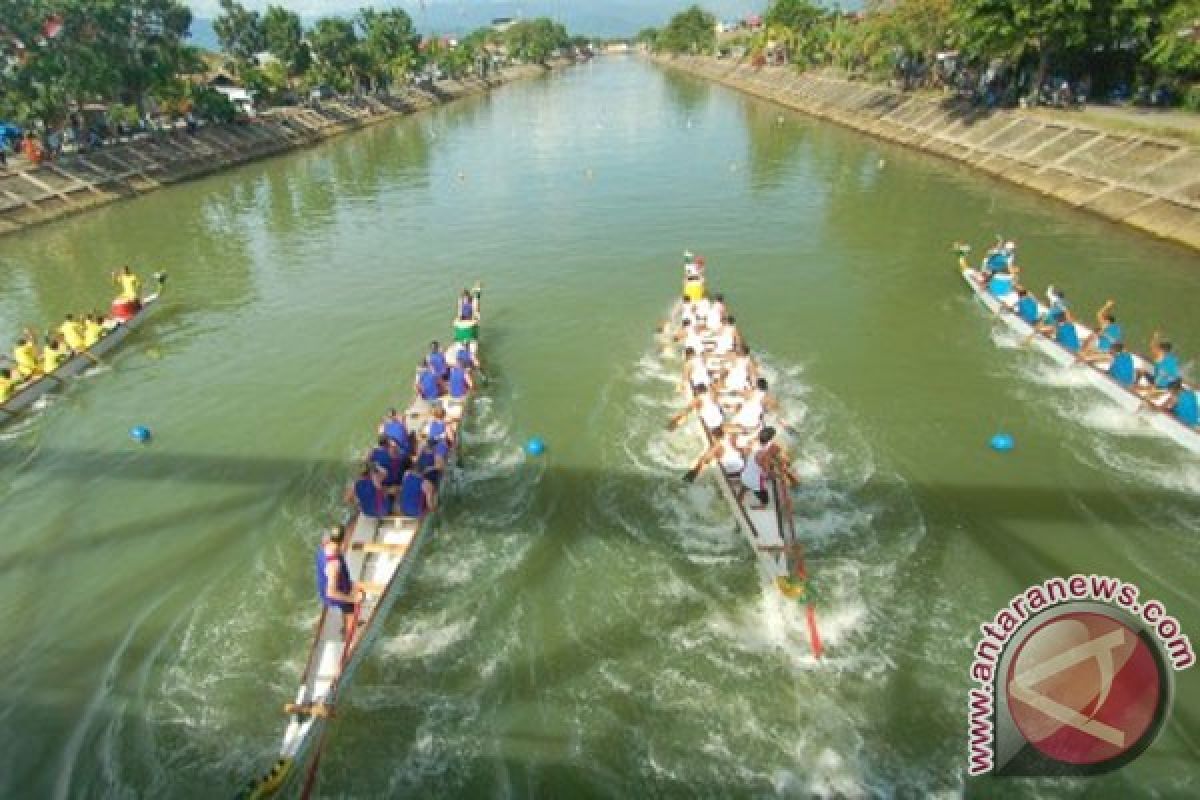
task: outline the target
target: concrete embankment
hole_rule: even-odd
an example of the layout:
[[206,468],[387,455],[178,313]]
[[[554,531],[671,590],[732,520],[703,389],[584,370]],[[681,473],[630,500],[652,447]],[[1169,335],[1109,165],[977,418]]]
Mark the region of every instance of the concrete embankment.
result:
[[0,235],[107,204],[121,198],[142,194],[175,182],[208,174],[256,159],[317,143],[333,136],[470,95],[482,93],[502,84],[542,74],[546,69],[536,66],[515,66],[485,80],[441,81],[430,91],[412,89],[387,97],[347,98],[322,102],[319,108],[295,107],[275,109],[244,124],[201,126],[193,135],[181,130],[162,132],[34,166],[16,166],[0,173]]
[[992,111],[973,107],[956,100],[915,95],[818,71],[800,73],[788,67],[763,68],[705,57],[654,57],[658,63],[704,77],[797,110],[837,122],[857,130],[964,162],[992,175],[1143,230],[1200,249],[1200,148],[1164,139],[1096,129],[1018,111]]

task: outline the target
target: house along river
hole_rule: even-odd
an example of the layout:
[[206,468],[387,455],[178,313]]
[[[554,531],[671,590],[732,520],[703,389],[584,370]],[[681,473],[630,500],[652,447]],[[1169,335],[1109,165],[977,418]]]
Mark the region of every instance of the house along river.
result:
[[[951,241],[1015,237],[1030,285],[1059,284],[1086,315],[1111,296],[1136,348],[1161,327],[1193,368],[1200,349],[1200,257],[968,172],[629,58],[599,61],[4,239],[0,246],[0,328],[9,333],[108,301],[107,273],[122,263],[171,273],[164,306],[108,361],[0,439],[0,647],[5,665],[0,717],[0,795],[8,797],[225,797],[271,763],[314,622],[313,548],[381,414],[410,391],[413,365],[433,334],[447,337],[454,293],[478,278],[486,284],[485,352],[492,380],[468,433],[465,466],[434,537],[341,703],[322,761],[320,794],[351,797],[945,796],[1072,797],[1195,796],[1200,749],[1200,685],[1192,671],[1178,674],[1173,714],[1152,750],[1124,770],[1096,781],[965,782],[967,672],[979,626],[1026,585],[1073,572],[1111,574],[1136,583],[1200,638],[1200,463],[1005,334],[970,296],[954,269]],[[693,437],[665,431],[678,365],[660,355],[652,333],[677,294],[682,250],[701,252],[773,381],[804,483],[796,498],[799,531],[808,548],[827,657],[813,661],[800,613],[764,587],[710,475],[689,486],[678,479],[697,452]],[[986,444],[998,429],[1015,436],[1015,451],[997,455]],[[533,434],[549,444],[544,458],[526,457],[521,446]],[[155,433],[147,447],[128,439],[138,423]]]

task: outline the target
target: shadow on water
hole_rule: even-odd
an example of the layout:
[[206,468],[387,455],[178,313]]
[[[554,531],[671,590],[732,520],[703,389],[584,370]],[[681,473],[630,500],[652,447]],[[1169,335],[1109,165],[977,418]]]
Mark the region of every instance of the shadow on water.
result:
[[[199,453],[157,452],[153,443],[131,456],[123,456],[119,469],[113,471],[114,453],[106,451],[39,448],[31,458],[28,449],[9,447],[0,453],[0,469],[21,466],[47,479],[90,477],[103,473],[108,480],[169,481],[185,480],[196,483],[237,484],[277,483],[281,475],[308,473],[347,466],[345,461],[299,460],[288,458],[229,456]],[[1086,505],[1113,525],[1139,525],[1143,520],[1134,509],[1168,504],[1197,504],[1200,500],[1191,492],[1163,487],[1132,489],[1117,497],[1107,488],[1086,489],[1039,486],[1002,486],[962,484],[914,484],[908,481],[903,488],[952,508],[969,509],[971,514],[994,520],[999,524],[1011,522],[1035,522],[1052,523],[1078,520],[1078,504]],[[648,483],[655,479],[635,473],[549,466],[546,479],[563,486],[595,487],[601,479],[627,478]],[[848,487],[855,492],[894,488],[876,478],[865,486]]]

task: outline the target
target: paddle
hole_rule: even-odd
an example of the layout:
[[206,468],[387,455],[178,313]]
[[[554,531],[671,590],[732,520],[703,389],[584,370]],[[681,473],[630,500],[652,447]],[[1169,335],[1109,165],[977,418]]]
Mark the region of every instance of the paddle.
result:
[[694,482],[701,470],[699,467],[693,467],[686,472],[683,477],[683,481],[690,484]]

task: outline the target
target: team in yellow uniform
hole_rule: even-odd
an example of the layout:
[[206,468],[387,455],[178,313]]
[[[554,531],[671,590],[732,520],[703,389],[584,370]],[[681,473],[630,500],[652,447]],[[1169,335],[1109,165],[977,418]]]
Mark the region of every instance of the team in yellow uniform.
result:
[[[98,312],[83,315],[79,320],[72,314],[66,314],[55,335],[48,335],[45,346],[39,349],[37,336],[32,329],[26,329],[14,346],[12,353],[13,366],[0,368],[0,405],[5,404],[22,385],[53,373],[76,353],[88,353],[109,331],[104,325],[105,315]],[[125,302],[140,302],[141,280],[125,265],[120,271],[112,274],[113,281],[119,288],[118,300]]]

